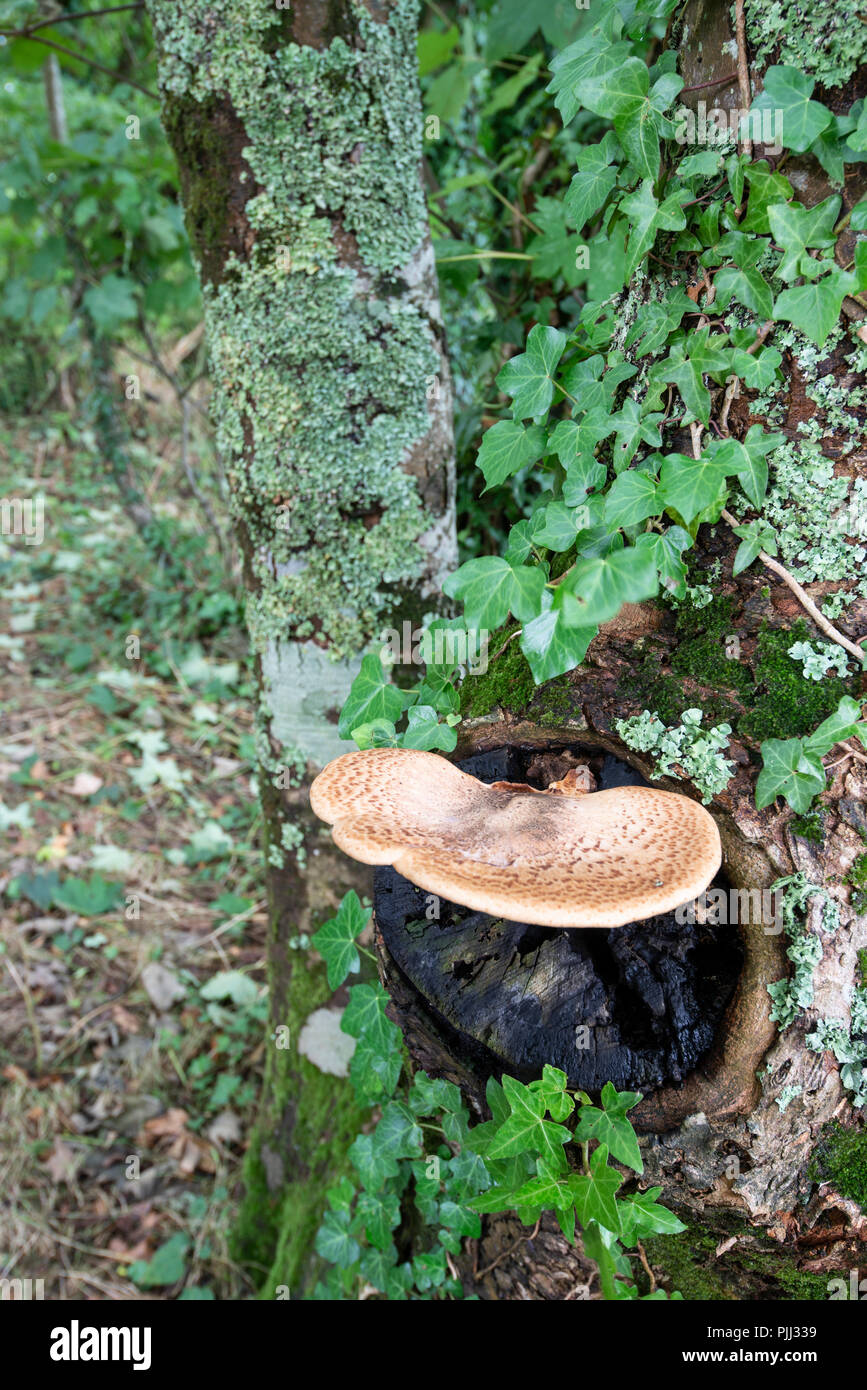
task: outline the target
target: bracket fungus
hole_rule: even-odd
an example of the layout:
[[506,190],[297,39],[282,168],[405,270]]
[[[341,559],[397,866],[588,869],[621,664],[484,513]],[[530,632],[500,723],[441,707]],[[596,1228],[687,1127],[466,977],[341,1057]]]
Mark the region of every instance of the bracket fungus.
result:
[[721,867],[721,845],[715,821],[701,805],[685,796],[645,786],[625,786],[583,793],[575,783],[542,791],[514,784],[486,785],[437,754],[415,750],[387,748],[348,753],[332,761],[313,782],[309,799],[315,815],[332,825],[333,841],[348,855],[368,865],[390,865],[419,888],[488,915],[546,927],[613,928],[671,911],[701,894]]

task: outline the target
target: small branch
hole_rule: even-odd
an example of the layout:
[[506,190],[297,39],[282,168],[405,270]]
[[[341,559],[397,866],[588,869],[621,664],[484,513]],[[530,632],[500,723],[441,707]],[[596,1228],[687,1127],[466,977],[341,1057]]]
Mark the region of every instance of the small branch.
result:
[[521,635],[523,628],[519,628],[509,636],[503,644],[493,656],[489,658],[489,662],[497,659],[506,649],[511,642],[516,638]]
[[[835,643],[845,649],[863,665],[867,664],[867,651],[851,641],[836,629],[821,612],[803,588],[784,566],[761,549],[757,558],[783,581],[796,597],[817,626]],[[740,523],[724,508],[720,515],[734,530]]]
[[[13,34],[11,37],[26,37],[32,42],[38,43],[63,54],[111,77],[119,84],[127,85],[139,91],[155,101],[160,101],[159,96],[131,78],[121,75],[91,58],[48,39],[43,38],[36,34],[17,35]],[[3,37],[10,37],[8,33]]]
[[134,2],[95,10],[71,13],[57,13],[51,18],[40,20],[15,31],[0,30],[0,34],[7,38],[24,37],[29,37],[36,31],[42,28],[55,26],[59,24],[98,17],[103,15],[145,8],[144,0],[134,0]]
[[738,80],[739,73],[734,73],[726,76],[690,86],[684,86],[680,91],[680,95],[686,92],[698,91],[722,85]]
[[503,1252],[489,1265],[479,1272],[475,1277],[480,1278],[488,1274],[505,1259],[514,1253],[521,1245],[534,1239],[538,1233],[541,1223],[541,1217],[540,1217],[531,1233],[527,1236],[519,1238],[513,1245]]
[[[736,37],[738,52],[737,73],[742,106],[746,111],[750,110],[752,102],[747,55],[744,8],[744,0],[735,0]],[[752,144],[747,126],[747,135],[743,142],[743,151],[749,160],[752,156]]]

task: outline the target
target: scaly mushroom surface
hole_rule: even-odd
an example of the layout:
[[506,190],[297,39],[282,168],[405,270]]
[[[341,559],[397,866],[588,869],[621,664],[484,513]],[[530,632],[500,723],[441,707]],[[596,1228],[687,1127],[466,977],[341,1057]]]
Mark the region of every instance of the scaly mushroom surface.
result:
[[667,912],[703,893],[721,865],[721,846],[715,821],[701,805],[687,797],[644,786],[627,786],[580,795],[500,788],[484,784],[435,753],[389,748],[347,753],[331,762],[314,780],[309,798],[315,815],[332,825],[333,841],[348,855],[368,865],[390,865],[421,889],[489,915],[540,926],[611,928]]

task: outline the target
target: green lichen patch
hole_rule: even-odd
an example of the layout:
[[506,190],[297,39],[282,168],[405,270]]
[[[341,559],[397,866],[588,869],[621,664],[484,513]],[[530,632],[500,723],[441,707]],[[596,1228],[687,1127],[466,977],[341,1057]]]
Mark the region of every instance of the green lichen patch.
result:
[[863,25],[858,24],[851,5],[845,0],[812,0],[808,3],[792,3],[788,0],[764,0],[745,6],[747,32],[755,63],[759,68],[772,62],[790,65],[811,76],[824,88],[836,88],[844,85],[867,59],[867,39]]

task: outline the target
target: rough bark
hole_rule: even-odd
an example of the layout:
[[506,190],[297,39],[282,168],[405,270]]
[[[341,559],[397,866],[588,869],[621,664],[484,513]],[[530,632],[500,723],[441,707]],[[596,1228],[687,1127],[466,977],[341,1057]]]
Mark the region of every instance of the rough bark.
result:
[[306,791],[313,770],[343,750],[335,722],[363,651],[380,642],[382,630],[437,610],[442,577],[455,563],[454,484],[450,382],[421,179],[421,115],[416,72],[417,0],[302,0],[282,8],[243,0],[148,0],[158,46],[164,124],[178,159],[186,218],[203,285],[216,426],[245,564],[249,620],[259,679],[259,745],[271,913],[269,965],[272,1037],[260,1123],[251,1144],[237,1253],[264,1274],[263,1295],[300,1294],[324,1185],[339,1177],[344,1151],[360,1120],[346,1083],[322,1074],[295,1051],[301,1023],[330,996],[321,966],[309,959],[294,970],[289,942],[327,916],[347,887],[366,884],[360,872],[336,856],[309,816]]

